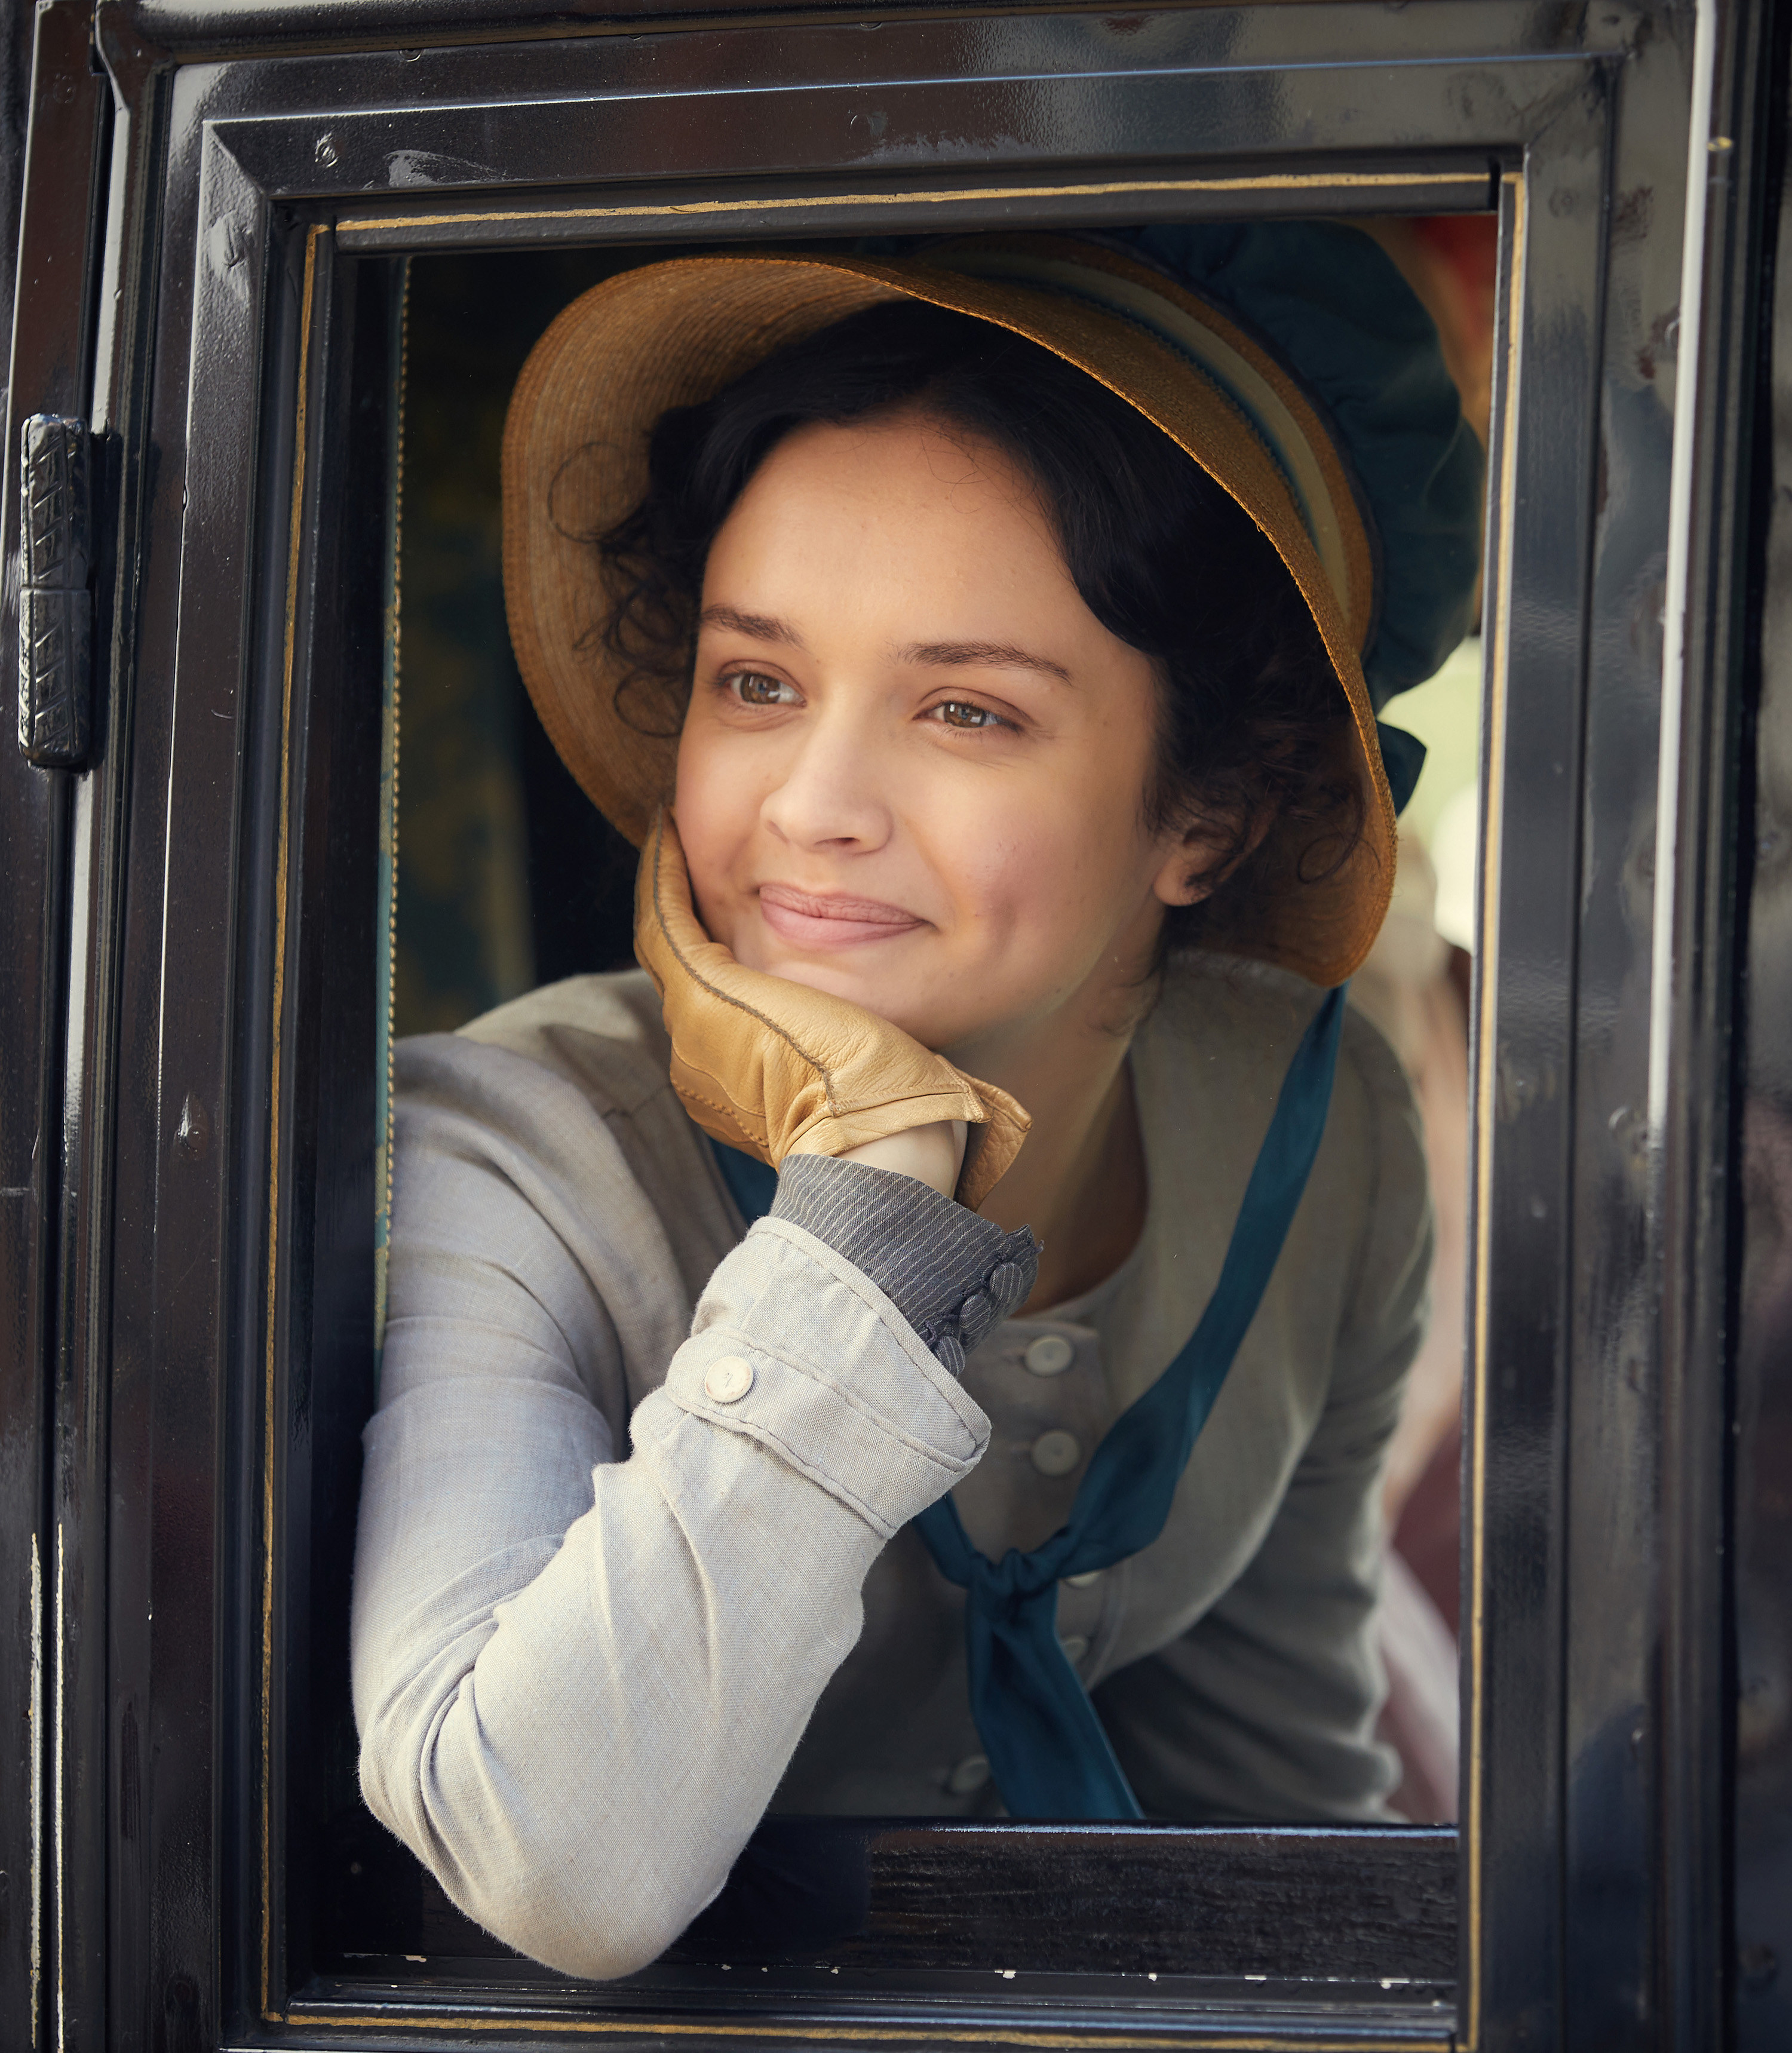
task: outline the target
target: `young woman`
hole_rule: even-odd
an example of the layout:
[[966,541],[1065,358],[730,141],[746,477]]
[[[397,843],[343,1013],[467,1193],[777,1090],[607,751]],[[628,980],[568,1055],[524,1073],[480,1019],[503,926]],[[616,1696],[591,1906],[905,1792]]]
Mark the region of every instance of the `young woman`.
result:
[[1142,236],[1132,249],[1029,237],[944,244],[910,260],[765,256],[690,259],[624,273],[575,303],[538,345],[513,397],[505,451],[506,579],[518,658],[547,729],[592,799],[643,846],[635,974],[574,979],[399,1052],[390,1293],[380,1407],[368,1427],[352,1631],[366,1798],[468,1912],[518,1949],[572,1973],[608,1977],[651,1960],[714,1895],[764,1812],[1352,1819],[1381,1816],[1390,1766],[1374,1743],[1377,1471],[1424,1319],[1429,1219],[1411,1099],[1389,1051],[1337,989],[1371,944],[1393,885],[1393,810],[1366,681],[1415,682],[1460,634],[1473,579],[1480,465],[1423,313],[1366,237],[1314,226]]

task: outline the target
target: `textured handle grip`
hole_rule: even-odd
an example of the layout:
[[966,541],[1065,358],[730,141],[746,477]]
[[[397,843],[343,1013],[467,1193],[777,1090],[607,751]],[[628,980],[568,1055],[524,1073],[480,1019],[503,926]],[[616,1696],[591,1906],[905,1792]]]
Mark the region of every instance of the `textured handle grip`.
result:
[[91,733],[92,603],[90,590],[89,435],[85,422],[56,415],[32,415],[22,426],[20,477],[20,551],[22,579],[18,613],[18,742],[26,758],[45,767],[76,767],[86,758]]

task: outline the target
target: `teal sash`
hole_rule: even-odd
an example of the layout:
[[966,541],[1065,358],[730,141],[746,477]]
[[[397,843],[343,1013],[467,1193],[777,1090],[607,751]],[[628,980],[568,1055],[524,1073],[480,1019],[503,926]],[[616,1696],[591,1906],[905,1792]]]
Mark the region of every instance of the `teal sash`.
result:
[[[1040,1546],[992,1561],[971,1544],[950,1496],[940,1499],[914,1521],[941,1573],[965,1589],[970,1706],[1005,1806],[1012,1816],[1075,1819],[1137,1819],[1143,1816],[1090,1698],[1058,1641],[1057,1589],[1063,1578],[1105,1569],[1148,1547],[1161,1533],[1188,1461],[1266,1289],[1319,1148],[1329,1105],[1344,1012],[1342,987],[1326,995],[1293,1057],[1250,1180],[1213,1294],[1193,1334],[1160,1377],[1110,1427],[1090,1461],[1066,1525]],[[725,1182],[749,1223],[769,1211],[777,1181],[773,1170],[735,1150],[714,1149]]]
[[[1057,1639],[1057,1589],[1063,1578],[1103,1570],[1148,1547],[1163,1531],[1177,1486],[1268,1283],[1309,1177],[1326,1124],[1345,1009],[1345,988],[1327,992],[1296,1048],[1251,1176],[1213,1294],[1193,1334],[1155,1383],[1110,1427],[1090,1461],[1066,1525],[1039,1547],[992,1562],[972,1545],[949,1495],[914,1521],[942,1574],[965,1591],[969,1686],[972,1711],[1006,1809],[1013,1816],[1080,1820],[1138,1819],[1143,1816],[1091,1701]],[[749,1224],[769,1212],[776,1189],[776,1172],[744,1153],[714,1145],[722,1176]],[[1415,736],[1377,722],[1379,744],[1397,815],[1411,795],[1426,753]]]

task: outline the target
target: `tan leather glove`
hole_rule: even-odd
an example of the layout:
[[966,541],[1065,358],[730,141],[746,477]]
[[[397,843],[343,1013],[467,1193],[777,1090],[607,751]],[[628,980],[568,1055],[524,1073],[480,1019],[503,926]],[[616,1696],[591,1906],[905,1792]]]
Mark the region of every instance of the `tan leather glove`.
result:
[[969,1130],[956,1198],[974,1211],[1013,1161],[1032,1121],[1006,1092],[968,1076],[882,1018],[849,1002],[744,966],[705,932],[694,910],[682,845],[670,815],[662,810],[643,846],[636,889],[636,956],[658,988],[672,1046],[670,1081],[694,1119],[711,1136],[776,1166],[801,1142],[804,1151],[836,1156],[876,1139],[937,1121],[965,1121]]

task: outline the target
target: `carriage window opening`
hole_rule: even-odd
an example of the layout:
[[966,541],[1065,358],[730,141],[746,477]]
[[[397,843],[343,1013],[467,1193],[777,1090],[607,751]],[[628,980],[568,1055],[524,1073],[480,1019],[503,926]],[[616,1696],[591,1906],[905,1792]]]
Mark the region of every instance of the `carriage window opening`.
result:
[[[1474,955],[1481,665],[1476,603],[1464,599],[1460,642],[1433,651],[1427,680],[1377,698],[1380,719],[1424,744],[1425,766],[1405,799],[1391,906],[1350,983],[1337,1123],[1364,1148],[1381,1119],[1409,1123],[1409,1179],[1431,1197],[1413,1202],[1410,1260],[1430,1262],[1429,1304],[1386,1250],[1370,1286],[1389,1302],[1410,1285],[1399,1372],[1363,1402],[1370,1509],[1326,1544],[1369,1549],[1350,1567],[1373,1620],[1337,1634],[1323,1679],[1344,1705],[1305,1759],[1284,1699],[1316,1685],[1300,1635],[1333,1628],[1284,1619],[1228,1597],[1252,1564],[1248,1551],[1201,1594],[1183,1631],[1137,1623],[1180,1600],[1153,1588],[1146,1558],[1061,1579],[1056,1634],[1148,1820],[1452,1823],[1456,1813],[1460,1429],[1469,1112],[1468,999]],[[526,689],[506,618],[501,457],[507,406],[529,354],[560,312],[603,281],[690,249],[414,257],[408,262],[407,368],[403,426],[402,642],[391,1030],[414,1048],[568,979],[628,976],[633,968],[636,849],[581,790]],[[1043,1308],[1002,1302],[1026,1337],[979,1390],[977,1348],[1000,1326],[964,1319],[945,1358],[996,1419],[992,1450],[1039,1499],[971,1528],[988,1553],[1038,1546],[1065,1520],[1091,1452],[1123,1402],[1103,1381],[1149,1316],[1125,1304],[1152,1245],[1138,1227],[1103,1271]],[[855,1677],[851,1658],[830,1685],[768,1816],[1000,1819],[1012,1813],[968,1707],[910,1706],[908,1726],[939,1725],[933,1752],[894,1728],[855,1760],[854,1732],[890,1721]],[[509,1952],[363,1807],[352,1778],[354,1727],[348,1704],[320,1708],[336,1764],[316,1914],[320,1957],[501,1957]],[[1495,247],[1491,216],[1373,222],[1362,261],[1389,272],[1430,316],[1461,416],[1480,450],[1487,446]],[[898,1633],[908,1584],[933,1572],[914,1546],[886,1583],[869,1582],[863,1650]],[[956,642],[951,673],[970,688],[926,712],[942,724],[1008,720],[1012,709]],[[713,1413],[733,1403],[726,1377],[764,1374],[736,1354],[707,1366],[701,1384]],[[763,622],[734,607],[776,694],[793,681]],[[927,1635],[962,1635],[962,1598],[924,1605]],[[1256,972],[1219,977],[1217,1005],[1250,1009]],[[1190,1775],[1177,1758],[1228,1727],[1240,1735]],[[717,1205],[745,1207],[752,1187],[723,1156]],[[1269,1533],[1286,1499],[1281,1486],[1250,1513]],[[963,1691],[962,1666],[929,1644],[927,1657]],[[1327,1394],[1318,1387],[1301,1446],[1322,1427]],[[613,1431],[578,1458],[628,1454]],[[1079,1375],[1099,1394],[1074,1417]],[[1260,1087],[1267,1122],[1281,1070]],[[685,1952],[704,1957],[701,1920]],[[533,1538],[545,1574],[556,1549]]]

